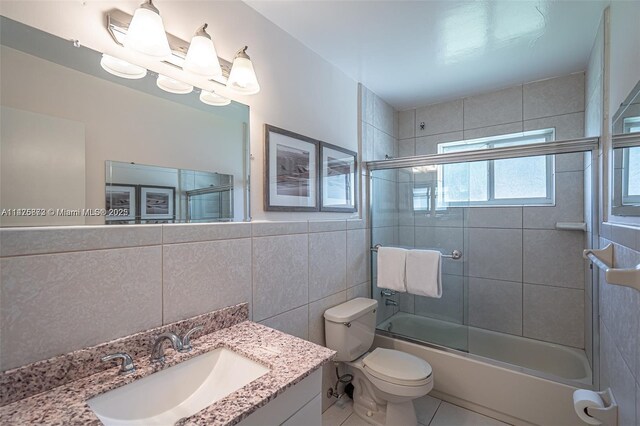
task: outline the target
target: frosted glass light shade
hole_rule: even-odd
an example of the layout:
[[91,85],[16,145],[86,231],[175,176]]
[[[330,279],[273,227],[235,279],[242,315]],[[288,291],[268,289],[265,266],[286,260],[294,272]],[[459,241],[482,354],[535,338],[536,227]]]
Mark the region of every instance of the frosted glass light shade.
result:
[[193,92],[193,86],[188,84],[163,75],[159,75],[157,79],[157,86],[161,89],[170,93],[177,94],[187,94]]
[[121,78],[132,79],[140,79],[146,76],[147,72],[145,68],[135,65],[121,59],[105,54],[103,54],[100,63],[101,67],[106,71]]
[[233,62],[231,71],[227,83],[227,87],[241,94],[249,95],[258,93],[261,90],[251,61],[246,52],[247,46],[244,49],[238,52]]
[[222,75],[222,71],[214,45],[210,37],[206,32],[206,24],[199,29],[193,37],[189,46],[183,67],[183,70],[209,78],[217,77]]
[[171,51],[162,20],[156,8],[148,1],[140,6],[135,12],[128,29],[124,43],[125,47],[129,48],[135,51],[158,59],[163,59],[171,56]]
[[214,106],[225,106],[230,104],[232,100],[219,95],[212,91],[201,90],[200,99],[203,103]]

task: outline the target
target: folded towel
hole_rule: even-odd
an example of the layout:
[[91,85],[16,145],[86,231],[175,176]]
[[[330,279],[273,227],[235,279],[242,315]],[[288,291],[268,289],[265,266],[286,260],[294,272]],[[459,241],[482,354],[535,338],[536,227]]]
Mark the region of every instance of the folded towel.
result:
[[381,247],[378,249],[377,262],[377,287],[396,291],[397,292],[406,292],[405,281],[405,261],[408,250],[400,248],[390,247]]
[[442,294],[441,261],[441,254],[439,251],[427,250],[409,250],[406,256],[406,284],[407,292],[417,295],[437,298],[441,298]]

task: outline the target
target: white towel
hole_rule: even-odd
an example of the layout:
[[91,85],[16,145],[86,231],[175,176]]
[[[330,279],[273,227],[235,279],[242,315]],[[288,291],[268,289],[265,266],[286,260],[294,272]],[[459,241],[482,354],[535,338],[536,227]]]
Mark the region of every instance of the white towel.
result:
[[405,281],[405,261],[408,250],[394,247],[381,247],[378,249],[377,262],[377,284],[378,288],[383,288],[400,292],[406,292]]
[[407,292],[417,295],[437,298],[441,298],[442,294],[441,261],[441,254],[439,251],[427,250],[409,250],[406,256],[406,284]]

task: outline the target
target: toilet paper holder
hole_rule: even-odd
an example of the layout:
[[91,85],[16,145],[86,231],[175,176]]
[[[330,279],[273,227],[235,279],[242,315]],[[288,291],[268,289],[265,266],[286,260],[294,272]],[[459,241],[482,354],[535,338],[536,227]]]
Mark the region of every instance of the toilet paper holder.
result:
[[605,404],[605,408],[589,407],[585,409],[587,415],[596,419],[606,426],[617,426],[618,406],[614,396],[610,388],[608,388],[601,392],[596,392],[602,399]]

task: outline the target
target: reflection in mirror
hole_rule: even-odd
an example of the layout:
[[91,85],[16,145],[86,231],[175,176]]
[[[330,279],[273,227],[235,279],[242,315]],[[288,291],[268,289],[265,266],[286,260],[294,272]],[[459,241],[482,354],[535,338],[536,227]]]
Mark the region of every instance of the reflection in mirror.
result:
[[215,173],[110,161],[106,161],[105,208],[107,212],[106,224],[145,223],[168,223],[229,221],[233,220],[233,176]]
[[640,81],[620,107],[614,116],[613,123],[613,182],[611,202],[613,215],[622,216],[640,216]]
[[[249,108],[234,101],[226,106],[211,106],[200,101],[198,88],[189,94],[174,94],[161,90],[156,84],[157,75],[149,71],[144,79],[128,80],[107,73],[100,65],[101,54],[85,47],[74,47],[72,42],[0,16],[0,99],[1,103],[0,190],[0,226],[98,225],[108,223],[150,223],[249,220],[248,204],[248,132]],[[132,163],[141,174],[145,164],[154,165],[155,172],[176,177],[170,182],[125,179],[123,174]],[[112,189],[109,207],[128,205],[125,210],[106,216],[105,185]],[[105,176],[105,162],[110,162],[113,174]]]

